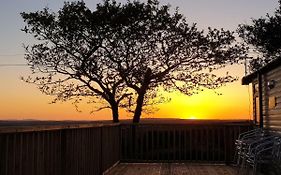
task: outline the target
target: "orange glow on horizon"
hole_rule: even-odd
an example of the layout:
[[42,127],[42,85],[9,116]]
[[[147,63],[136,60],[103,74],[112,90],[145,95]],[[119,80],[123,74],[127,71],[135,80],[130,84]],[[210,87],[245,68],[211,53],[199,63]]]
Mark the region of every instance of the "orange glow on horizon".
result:
[[[189,119],[193,116],[197,119],[208,119],[231,120],[244,119],[248,120],[252,120],[252,103],[251,86],[242,86],[240,80],[233,83],[228,84],[214,91],[221,93],[223,95],[218,95],[212,90],[205,90],[197,94],[190,96],[186,96],[179,93],[175,93],[167,94],[166,95],[172,98],[172,101],[169,103],[159,105],[160,110],[156,113],[151,116],[160,118],[158,117]],[[241,78],[243,75],[243,71],[242,66],[233,66],[230,72],[235,75],[239,76]]]
[[[239,81],[229,84],[217,90],[219,92],[223,94],[219,96],[212,90],[206,90],[192,96],[181,95],[179,92],[169,93],[164,92],[163,94],[173,99],[171,102],[158,105],[159,111],[152,114],[147,114],[143,113],[142,118],[168,118],[195,119],[219,119],[223,120],[244,119],[251,119],[252,112],[251,102],[252,104],[251,94],[248,94],[252,87],[242,86]],[[90,114],[90,112],[96,104],[82,104],[81,107],[82,112],[77,112],[74,106],[69,102],[53,104],[48,104],[52,101],[52,97],[42,94],[35,86],[23,82],[19,80],[18,75],[15,75],[11,70],[9,79],[5,76],[1,76],[0,82],[9,82],[10,86],[7,84],[1,84],[0,89],[2,91],[0,104],[1,108],[0,115],[0,120],[7,119],[27,119],[50,120],[111,120],[111,113],[110,109],[105,110]],[[132,114],[128,113],[123,110],[120,110],[120,119],[131,119]],[[240,72],[237,72],[237,66],[233,70],[234,74],[239,75],[240,78],[244,75]]]

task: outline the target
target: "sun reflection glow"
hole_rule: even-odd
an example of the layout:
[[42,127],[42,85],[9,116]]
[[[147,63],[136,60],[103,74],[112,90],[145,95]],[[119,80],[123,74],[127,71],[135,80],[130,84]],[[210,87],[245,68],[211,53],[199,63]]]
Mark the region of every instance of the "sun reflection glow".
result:
[[195,120],[198,119],[196,116],[189,116],[187,119]]
[[193,115],[190,116],[186,117],[185,119],[193,120],[197,120],[199,118]]

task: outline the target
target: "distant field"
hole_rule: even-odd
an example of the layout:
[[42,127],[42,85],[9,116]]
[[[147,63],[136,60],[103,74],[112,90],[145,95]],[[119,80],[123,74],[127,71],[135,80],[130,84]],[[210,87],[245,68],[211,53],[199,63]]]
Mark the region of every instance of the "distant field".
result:
[[[39,126],[56,126],[69,125],[98,124],[109,124],[113,122],[109,120],[99,121],[50,121],[30,120],[0,120],[0,127],[12,127]],[[164,119],[158,118],[150,119],[144,118],[146,119],[141,119],[141,124],[192,124],[226,124],[235,123],[239,124],[244,123],[248,123],[252,121],[247,120],[196,120],[176,119]],[[121,120],[120,123],[123,124],[127,124],[132,123],[132,120]]]

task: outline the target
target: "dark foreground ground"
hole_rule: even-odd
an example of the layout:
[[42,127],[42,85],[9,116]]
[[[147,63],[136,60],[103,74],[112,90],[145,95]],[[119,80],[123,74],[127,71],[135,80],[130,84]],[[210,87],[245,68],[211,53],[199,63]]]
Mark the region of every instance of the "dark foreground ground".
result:
[[[71,128],[80,128],[100,126],[107,125],[116,125],[112,121],[108,120],[100,121],[73,121],[66,121],[68,120],[60,121],[51,121],[44,120],[46,121],[36,120],[0,120],[0,132],[15,132],[28,131],[47,130]],[[170,124],[185,125],[212,125],[247,125],[252,122],[248,120],[193,120],[165,118],[145,118],[140,121],[140,125],[151,125],[149,126],[158,125],[172,125]],[[120,124],[131,124],[133,120],[120,120]]]
[[182,163],[159,163],[141,164],[121,163],[116,166],[106,173],[104,174],[107,175],[237,175],[237,172],[238,173],[236,168],[232,166],[220,165],[202,165],[198,164]]

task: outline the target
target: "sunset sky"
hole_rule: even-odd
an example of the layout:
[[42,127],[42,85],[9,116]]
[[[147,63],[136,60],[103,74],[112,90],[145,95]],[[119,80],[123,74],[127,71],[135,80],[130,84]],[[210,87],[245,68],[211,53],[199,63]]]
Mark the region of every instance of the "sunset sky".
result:
[[[19,13],[24,11],[29,12],[43,9],[47,5],[52,11],[56,11],[63,6],[63,0],[2,0],[0,3],[0,119],[28,119],[51,120],[92,120],[111,119],[111,112],[106,110],[91,114],[90,113],[94,104],[81,106],[82,112],[77,112],[72,104],[66,103],[49,104],[53,98],[43,94],[33,85],[24,83],[20,79],[21,76],[28,76],[30,72],[27,66],[3,66],[3,64],[24,64],[24,50],[22,46],[34,43],[33,38],[20,30],[24,25]],[[145,115],[145,117],[161,117],[176,118],[199,119],[250,119],[252,114],[251,99],[251,87],[241,85],[240,79],[244,74],[244,70],[243,66],[234,66],[227,68],[230,74],[240,77],[239,81],[225,86],[216,91],[223,94],[219,96],[213,91],[208,90],[196,95],[190,97],[182,95],[178,93],[165,94],[172,97],[172,102],[159,105],[159,111],[153,114]],[[209,26],[213,28],[222,28],[231,30],[235,30],[240,23],[250,23],[251,18],[257,18],[263,16],[267,13],[272,14],[278,5],[278,0],[169,0],[160,0],[161,4],[171,4],[173,10],[177,6],[190,23],[196,22],[200,29],[205,29]],[[102,0],[83,0],[89,8],[95,9],[96,4],[102,2]],[[130,115],[121,110],[120,118],[130,118]],[[122,1],[117,0],[117,2],[126,2],[126,0]]]

